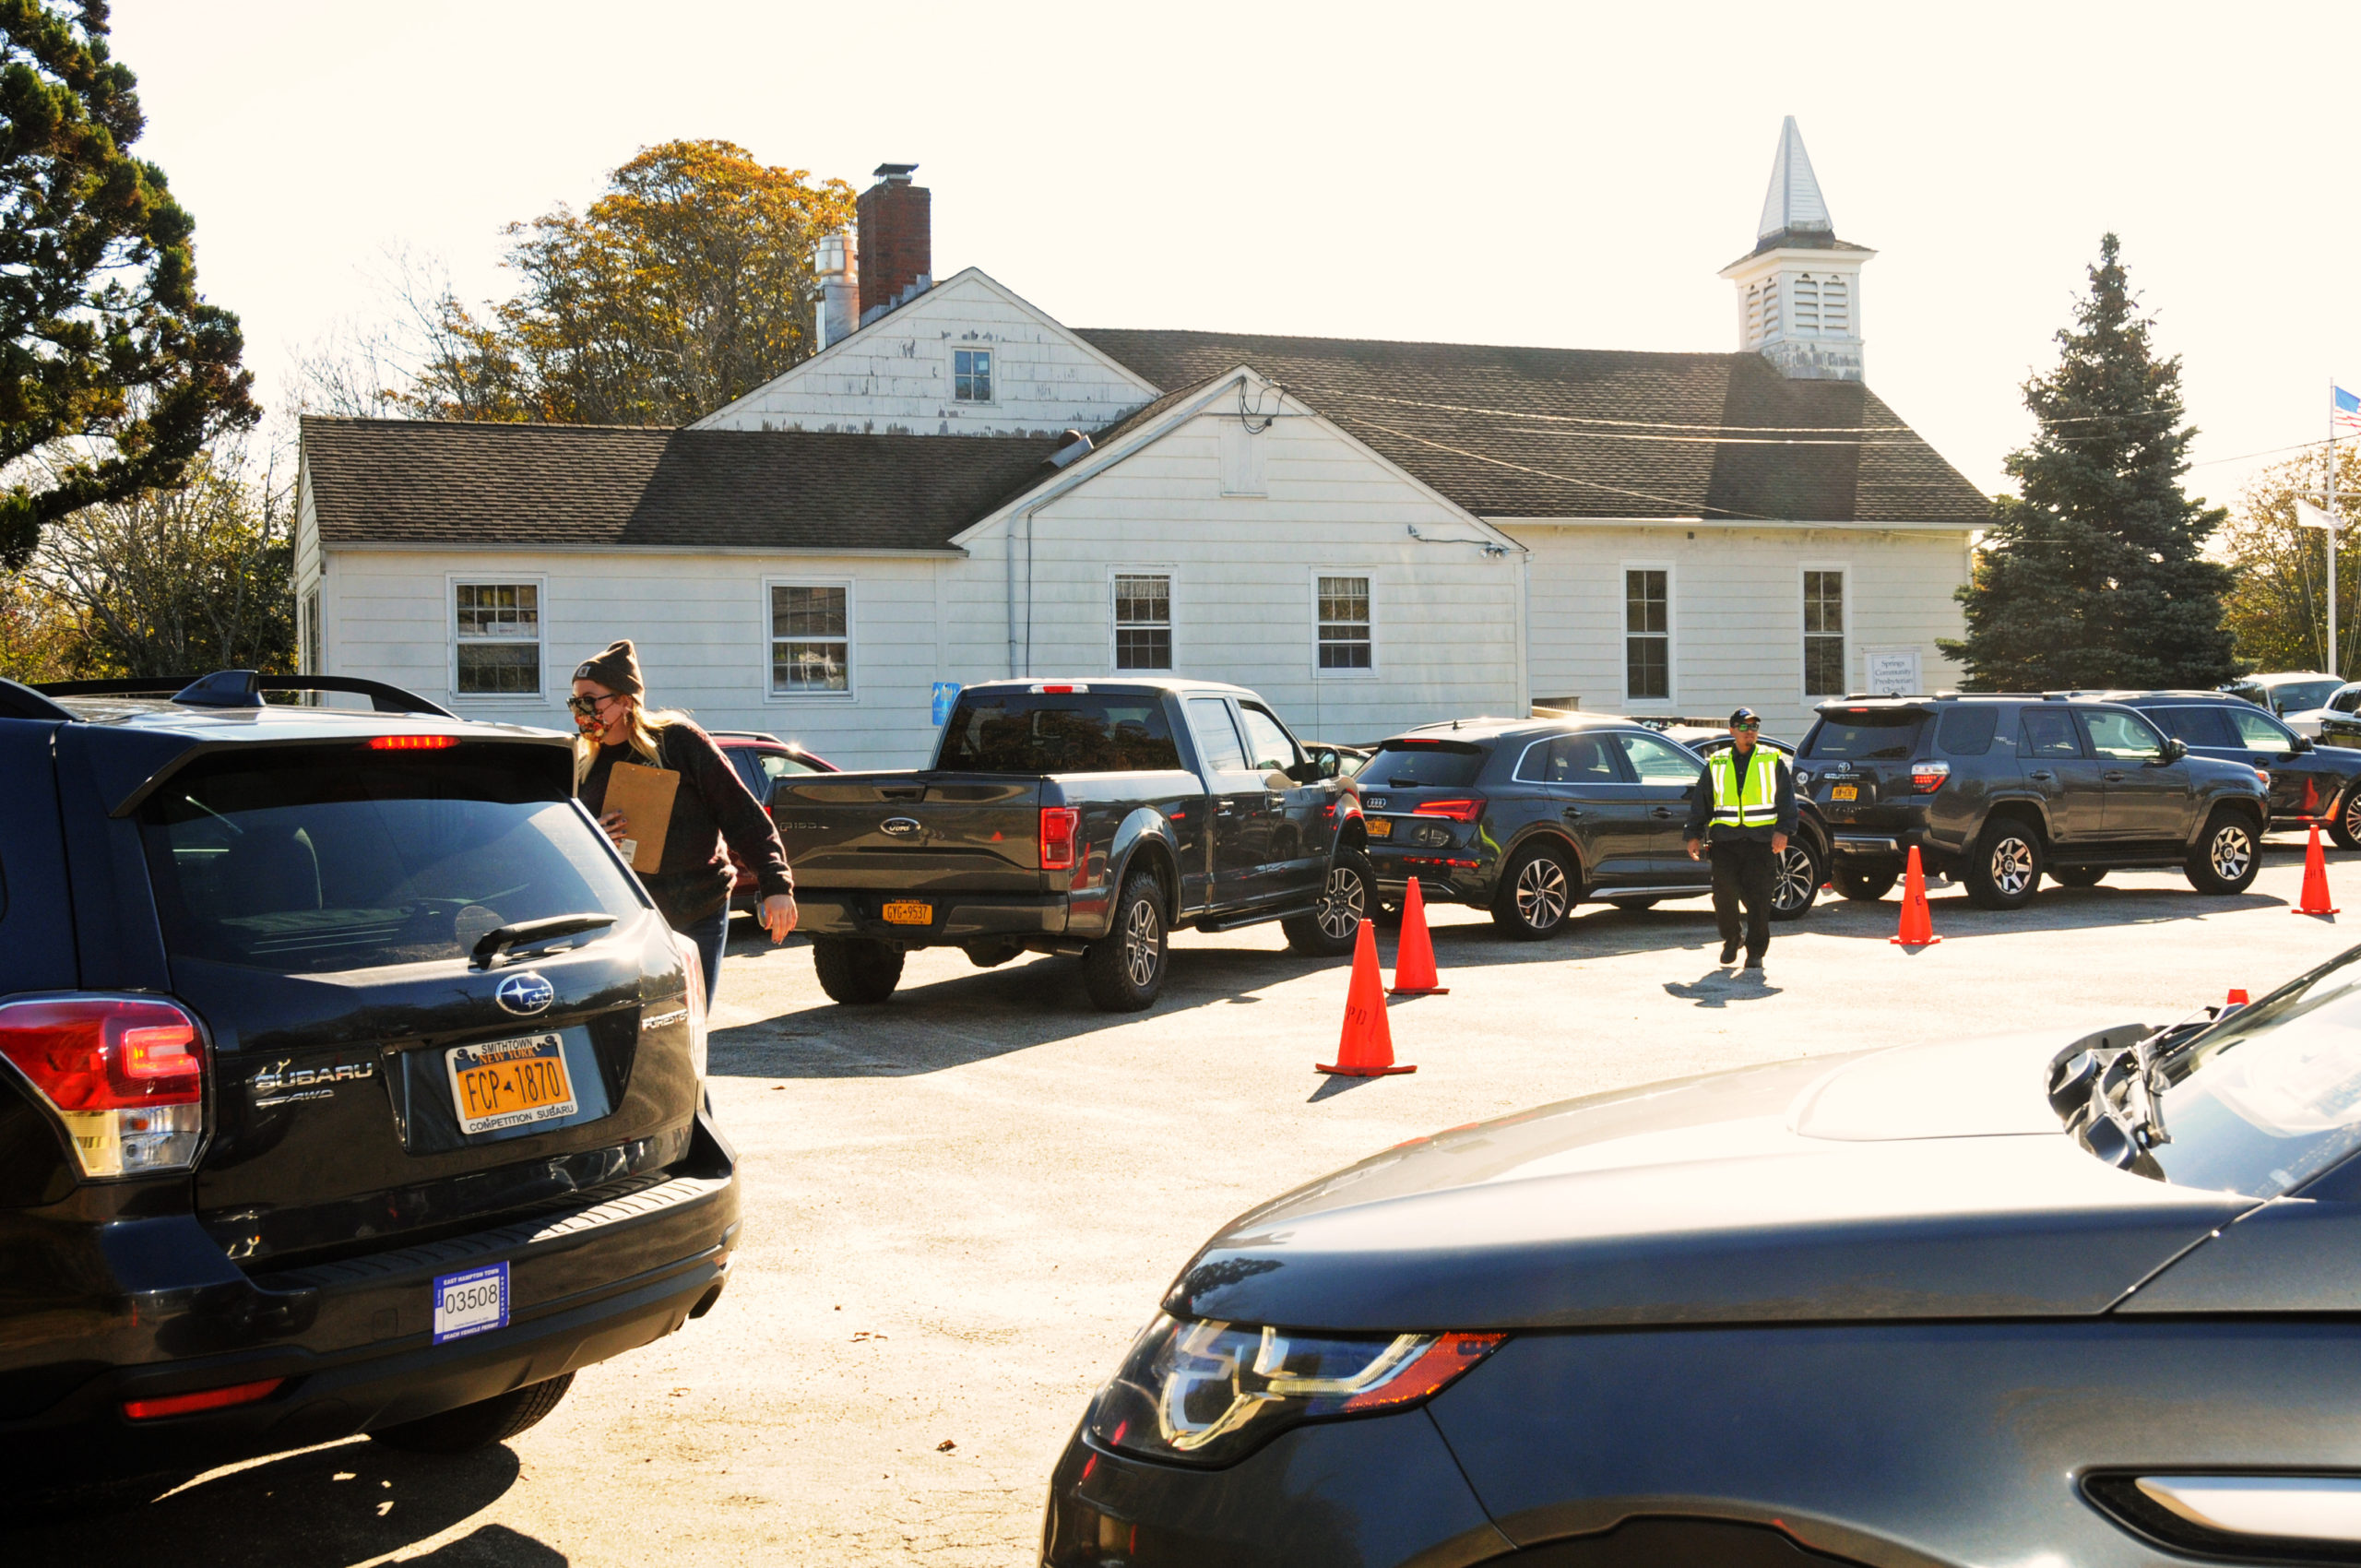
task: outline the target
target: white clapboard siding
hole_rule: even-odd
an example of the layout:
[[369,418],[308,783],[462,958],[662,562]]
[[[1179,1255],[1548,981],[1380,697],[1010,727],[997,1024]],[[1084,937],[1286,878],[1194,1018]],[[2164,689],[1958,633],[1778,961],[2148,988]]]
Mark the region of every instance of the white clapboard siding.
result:
[[[1099,429],[1156,398],[1156,389],[980,272],[969,268],[697,422],[695,428],[908,434],[1052,434],[1069,428]],[[957,402],[954,395],[952,352],[957,349],[987,349],[993,353],[994,398],[988,404]]]

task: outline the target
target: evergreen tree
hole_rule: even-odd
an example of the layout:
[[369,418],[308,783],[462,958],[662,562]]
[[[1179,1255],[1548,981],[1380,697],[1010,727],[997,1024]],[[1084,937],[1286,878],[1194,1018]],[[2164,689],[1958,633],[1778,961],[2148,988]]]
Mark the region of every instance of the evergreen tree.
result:
[[2072,326],[2057,334],[2062,351],[2057,368],[2026,383],[2024,399],[2039,423],[2034,441],[2007,460],[2020,494],[1999,497],[1971,582],[1959,591],[1969,635],[1940,644],[1946,655],[1966,665],[1970,687],[2038,691],[2069,687],[2212,687],[2236,670],[2222,607],[2233,573],[2201,553],[2227,514],[2189,499],[2180,484],[2195,428],[2184,425],[2178,357],[2156,358],[2151,340],[2152,319],[2139,314],[2115,234],[2106,235]]

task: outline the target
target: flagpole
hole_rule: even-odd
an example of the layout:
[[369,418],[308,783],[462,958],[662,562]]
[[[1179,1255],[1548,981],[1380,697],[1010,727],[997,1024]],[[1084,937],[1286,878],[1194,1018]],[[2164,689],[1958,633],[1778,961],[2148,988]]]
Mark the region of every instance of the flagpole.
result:
[[2337,388],[2331,375],[2331,434],[2326,450],[2327,476],[2324,489],[2327,506],[2327,672],[2341,680],[2336,607],[2338,570],[2338,551],[2336,482],[2334,443],[2336,438]]

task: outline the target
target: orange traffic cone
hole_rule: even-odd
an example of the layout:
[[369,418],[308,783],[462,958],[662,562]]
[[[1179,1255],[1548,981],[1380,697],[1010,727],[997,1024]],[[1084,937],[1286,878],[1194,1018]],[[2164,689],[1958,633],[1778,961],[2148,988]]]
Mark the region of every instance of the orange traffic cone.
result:
[[1933,932],[1918,848],[1914,845],[1908,850],[1904,896],[1898,934],[1889,944],[1913,947],[1924,947],[1942,941]]
[[2331,905],[2323,850],[2319,827],[2316,823],[2310,829],[2301,895],[2298,905],[2292,912],[2308,915],[2334,915],[2339,911]]
[[1372,924],[1365,919],[1359,928],[1336,1063],[1314,1065],[1317,1072],[1363,1077],[1416,1072],[1414,1065],[1395,1065]]
[[1398,996],[1448,994],[1448,989],[1441,985],[1424,911],[1422,890],[1416,876],[1408,884],[1403,907],[1394,981],[1388,994]]
[[2316,779],[2308,776],[2305,781],[2305,796],[2302,810],[2303,815],[2308,818],[2317,817],[2319,814],[2319,803]]

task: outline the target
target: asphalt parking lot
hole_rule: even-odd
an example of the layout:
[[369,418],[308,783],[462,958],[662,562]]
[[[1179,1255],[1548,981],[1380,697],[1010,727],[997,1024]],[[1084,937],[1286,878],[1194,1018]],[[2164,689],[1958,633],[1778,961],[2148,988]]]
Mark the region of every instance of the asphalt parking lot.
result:
[[2239,985],[2259,992],[2348,945],[2361,919],[2361,854],[2331,855],[2331,884],[2352,905],[2346,921],[2294,916],[2301,842],[2280,837],[2247,896],[2201,898],[2177,873],[2118,873],[2089,891],[2047,887],[2025,911],[1985,914],[1949,885],[1931,890],[1939,945],[1912,953],[1891,945],[1900,899],[1857,907],[1827,896],[1805,921],[1779,928],[1761,985],[1723,978],[1709,909],[1698,900],[1636,914],[1590,908],[1549,944],[1507,944],[1474,911],[1437,909],[1433,935],[1449,995],[1397,1002],[1389,1012],[1398,1054],[1419,1072],[1379,1080],[1323,1080],[1311,1069],[1335,1046],[1348,966],[1288,956],[1275,927],[1177,940],[1170,987],[1154,1012],[1120,1017],[1093,1011],[1071,963],[1034,958],[979,972],[955,951],[916,956],[892,1004],[851,1013],[820,996],[806,949],[741,938],[727,967],[713,1043],[714,1098],[742,1158],[747,1229],[730,1291],[713,1313],[660,1345],[587,1371],[554,1416],[505,1448],[462,1461],[431,1461],[356,1441],[210,1473],[138,1515],[81,1520],[6,1537],[11,1562],[142,1563],[166,1540],[177,1563],[330,1568],[394,1560],[453,1565],[1032,1563],[1048,1468],[1086,1404],[1197,1242],[1229,1216],[1299,1182],[1413,1135],[1539,1103],[1724,1066],[1983,1031],[2166,1021]]

